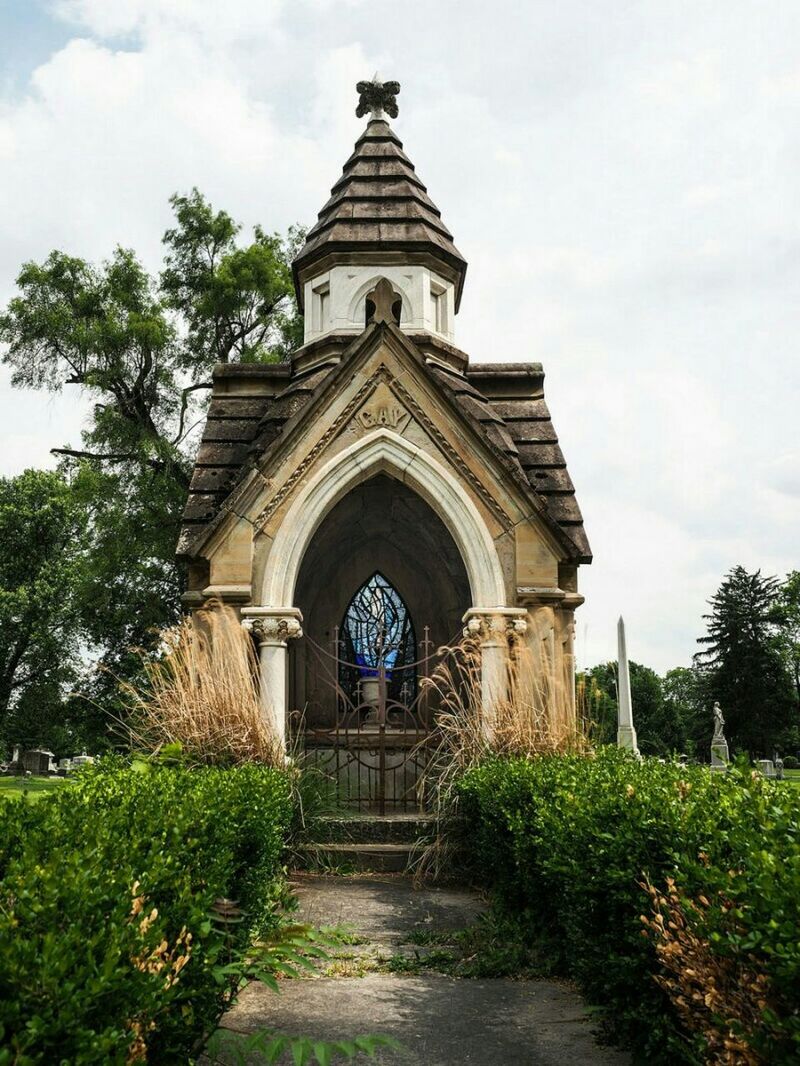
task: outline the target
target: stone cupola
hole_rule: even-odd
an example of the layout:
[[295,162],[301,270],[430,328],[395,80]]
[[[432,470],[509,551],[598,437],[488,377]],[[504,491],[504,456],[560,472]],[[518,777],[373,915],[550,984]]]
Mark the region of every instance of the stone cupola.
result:
[[356,146],[292,267],[298,301],[305,317],[305,344],[327,337],[356,335],[362,332],[372,310],[367,300],[383,277],[393,286],[401,331],[411,334],[429,334],[452,344],[454,315],[458,311],[467,265],[399,140],[387,121],[386,114],[397,116],[396,94],[400,90],[397,82],[382,83],[376,80],[359,83],[360,100],[357,114],[373,113]]

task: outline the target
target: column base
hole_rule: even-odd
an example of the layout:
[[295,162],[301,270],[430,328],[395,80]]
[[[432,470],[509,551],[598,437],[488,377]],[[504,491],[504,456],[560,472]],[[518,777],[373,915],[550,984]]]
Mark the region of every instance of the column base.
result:
[[619,726],[617,733],[617,746],[633,752],[638,756],[640,753],[638,747],[636,732],[634,726]]

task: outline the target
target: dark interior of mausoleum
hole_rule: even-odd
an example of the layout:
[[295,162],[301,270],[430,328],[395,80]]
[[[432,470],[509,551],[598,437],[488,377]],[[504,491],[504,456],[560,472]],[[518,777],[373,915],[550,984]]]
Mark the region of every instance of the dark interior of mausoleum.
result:
[[[383,473],[360,484],[335,505],[320,525],[303,559],[294,599],[303,614],[304,639],[291,643],[290,708],[302,711],[308,728],[332,728],[338,711],[335,679],[342,683],[342,667],[332,659],[353,657],[353,642],[345,637],[355,607],[364,606],[376,585],[389,605],[394,604],[394,627],[406,623],[407,647],[400,653],[418,660],[460,637],[463,614],[470,605],[469,583],[462,558],[452,536],[431,506],[403,483]],[[400,692],[402,675],[395,669],[394,699],[407,695],[408,684]],[[415,684],[425,671],[421,665],[413,670]]]

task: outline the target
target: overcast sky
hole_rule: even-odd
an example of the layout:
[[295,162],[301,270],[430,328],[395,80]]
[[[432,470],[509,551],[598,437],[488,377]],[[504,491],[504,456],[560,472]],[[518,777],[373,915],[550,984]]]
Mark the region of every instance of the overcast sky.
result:
[[[735,563],[779,574],[800,565],[800,449],[798,427],[800,288],[800,5],[796,0],[525,0],[394,0],[0,0],[0,301],[8,300],[21,262],[43,258],[53,247],[97,260],[119,243],[133,247],[155,271],[171,193],[195,186],[246,224],[282,230],[294,222],[312,224],[364,124],[354,116],[354,82],[377,71],[402,83],[397,131],[470,266],[455,341],[476,360],[540,360],[545,366],[547,396],[584,513],[596,561],[580,575],[587,602],[577,615],[580,665],[615,657],[615,618],[624,613],[631,657],[661,670],[690,662],[706,600]],[[0,474],[52,464],[49,447],[79,440],[83,407],[77,393],[57,397],[11,390],[4,371],[0,385]]]

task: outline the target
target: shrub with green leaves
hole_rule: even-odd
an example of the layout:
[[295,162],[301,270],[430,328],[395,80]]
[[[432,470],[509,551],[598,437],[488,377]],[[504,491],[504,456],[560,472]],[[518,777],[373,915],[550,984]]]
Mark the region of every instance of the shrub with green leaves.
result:
[[147,764],[137,768],[106,760],[39,804],[5,803],[0,806],[0,1064],[71,1063],[184,1062],[218,1014],[227,984],[218,977],[232,946],[210,917],[213,902],[220,896],[236,898],[253,922],[264,924],[269,894],[275,892],[285,833],[291,818],[290,784],[285,773],[250,764],[230,769],[187,769]]
[[800,794],[793,786],[769,781],[743,767],[726,774],[649,759],[639,760],[614,748],[605,748],[594,757],[564,756],[489,761],[470,771],[461,782],[462,807],[475,828],[472,839],[475,858],[493,886],[498,909],[517,916],[521,933],[557,971],[574,977],[592,1002],[606,1006],[606,1017],[615,1034],[652,1063],[703,1062],[707,1047],[702,1025],[684,1027],[666,990],[655,979],[664,975],[655,942],[641,918],[653,914],[644,881],[663,887],[672,878],[682,899],[706,901],[694,908],[689,901],[684,912],[699,922],[695,936],[734,973],[754,970],[765,977],[766,999],[758,1007],[761,1024],[749,1026],[732,1016],[713,1019],[753,1051],[753,1061],[788,1064],[800,1059]]

